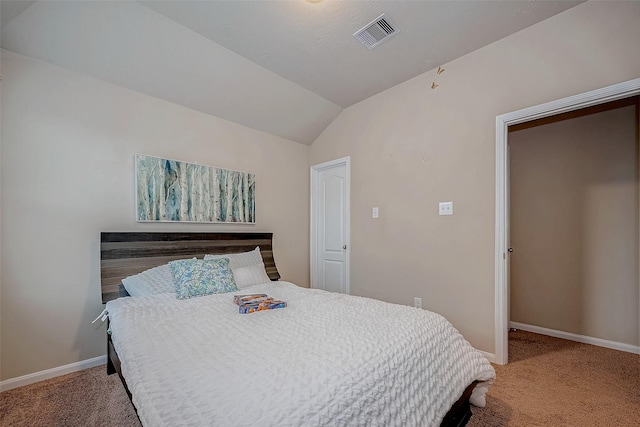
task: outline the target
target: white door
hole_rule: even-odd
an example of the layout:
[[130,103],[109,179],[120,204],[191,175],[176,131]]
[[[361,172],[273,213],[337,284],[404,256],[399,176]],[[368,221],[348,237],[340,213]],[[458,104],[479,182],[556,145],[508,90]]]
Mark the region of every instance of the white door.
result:
[[311,286],[315,288],[349,294],[349,157],[344,158],[311,167]]

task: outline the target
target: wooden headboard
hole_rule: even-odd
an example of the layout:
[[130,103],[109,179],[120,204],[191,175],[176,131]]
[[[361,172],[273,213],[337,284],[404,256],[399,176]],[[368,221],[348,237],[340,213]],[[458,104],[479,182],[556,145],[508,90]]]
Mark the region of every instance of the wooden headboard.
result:
[[236,253],[250,251],[259,245],[265,266],[267,274],[271,280],[277,280],[281,277],[277,270],[272,249],[272,233],[234,233],[228,232],[210,233],[152,232],[101,232],[101,280],[102,300],[103,304],[126,294],[121,283],[122,279],[168,262],[172,260],[197,257],[201,259],[206,254],[213,254]]

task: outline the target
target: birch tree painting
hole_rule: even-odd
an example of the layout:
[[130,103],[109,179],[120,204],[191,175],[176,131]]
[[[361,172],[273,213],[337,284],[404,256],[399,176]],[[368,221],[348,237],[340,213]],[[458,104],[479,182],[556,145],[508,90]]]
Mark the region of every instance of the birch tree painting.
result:
[[255,223],[255,174],[211,167],[207,166],[137,154],[135,159],[136,171],[136,201],[137,221],[175,221],[198,222]]

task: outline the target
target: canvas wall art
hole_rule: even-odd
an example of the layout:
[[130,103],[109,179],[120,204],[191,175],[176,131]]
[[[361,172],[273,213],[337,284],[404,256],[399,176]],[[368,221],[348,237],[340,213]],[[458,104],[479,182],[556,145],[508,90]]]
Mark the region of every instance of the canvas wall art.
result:
[[237,223],[255,223],[255,174],[225,169],[185,162],[137,154],[135,158],[136,192],[136,211],[137,221]]

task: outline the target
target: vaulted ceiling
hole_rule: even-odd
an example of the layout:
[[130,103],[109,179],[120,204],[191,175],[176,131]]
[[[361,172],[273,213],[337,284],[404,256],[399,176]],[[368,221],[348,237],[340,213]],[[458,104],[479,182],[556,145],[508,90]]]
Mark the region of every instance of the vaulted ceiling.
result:
[[[313,3],[302,0],[225,1],[1,1],[1,48],[45,61],[137,91],[295,141],[309,145],[343,109],[406,80],[430,70],[572,7],[582,1],[334,1]],[[361,44],[352,35],[383,13],[398,29],[398,34],[371,51]]]

